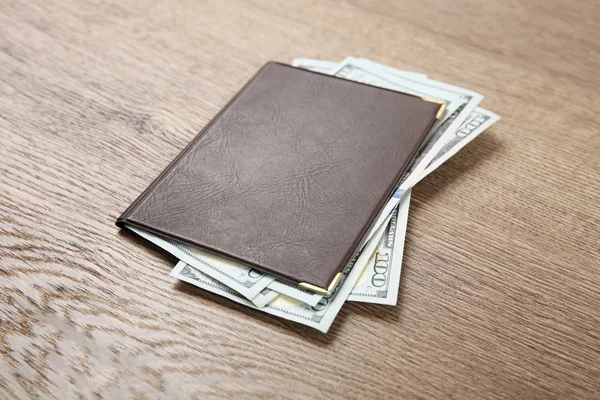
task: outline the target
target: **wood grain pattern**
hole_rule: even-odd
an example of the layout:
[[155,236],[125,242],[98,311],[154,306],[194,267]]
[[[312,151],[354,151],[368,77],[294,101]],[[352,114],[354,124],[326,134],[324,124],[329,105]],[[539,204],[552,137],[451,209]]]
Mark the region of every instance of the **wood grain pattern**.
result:
[[[116,398],[148,399],[155,398],[597,398],[600,388],[600,129],[599,125],[600,3],[590,0],[574,3],[557,0],[509,1],[341,1],[144,1],[7,1],[0,8],[0,397],[25,399]],[[328,335],[248,309],[174,281],[167,275],[175,260],[114,226],[115,218],[266,60],[290,61],[296,56],[339,60],[347,55],[360,55],[485,93],[484,106],[502,115],[502,120],[414,189],[399,304],[396,308],[347,303]]]

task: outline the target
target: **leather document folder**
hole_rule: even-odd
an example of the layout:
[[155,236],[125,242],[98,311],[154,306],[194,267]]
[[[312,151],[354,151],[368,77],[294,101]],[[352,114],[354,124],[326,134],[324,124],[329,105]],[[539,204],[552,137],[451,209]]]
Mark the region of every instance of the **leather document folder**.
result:
[[441,105],[413,96],[269,61],[255,75],[125,211],[117,220],[117,226],[129,225],[212,252],[319,292],[326,292],[351,260],[358,246],[416,155],[435,121]]

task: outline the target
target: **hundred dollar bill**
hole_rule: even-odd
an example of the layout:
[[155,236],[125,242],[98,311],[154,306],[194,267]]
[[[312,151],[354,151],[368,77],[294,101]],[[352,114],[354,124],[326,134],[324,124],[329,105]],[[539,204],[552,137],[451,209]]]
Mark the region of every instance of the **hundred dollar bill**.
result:
[[[266,288],[261,291],[262,296],[273,297],[279,294],[284,294],[289,297],[303,302],[312,306],[316,306],[324,296],[317,293],[302,288],[296,284],[284,280],[276,277],[273,277],[274,279],[268,284]],[[266,274],[267,277],[272,277],[271,275]],[[251,299],[253,303],[256,298],[255,298]],[[258,303],[262,300],[257,299]]]
[[[331,73],[339,63],[337,62],[313,59],[305,58],[294,58],[292,62],[293,66],[297,67],[322,73],[331,74]],[[420,80],[427,79],[427,75],[415,72],[395,69],[382,64],[374,63],[383,69],[399,76]],[[361,58],[361,60],[367,60],[362,58]]]
[[147,240],[162,248],[176,257],[211,277],[220,281],[224,284],[236,291],[248,299],[252,299],[255,297],[272,282],[275,278],[255,269],[243,265],[235,262],[183,244],[154,234],[139,228],[128,225],[126,227]]
[[283,293],[292,298],[299,300],[312,306],[316,306],[320,302],[323,297],[323,295],[300,288],[299,286],[287,281],[277,278],[269,284],[267,288],[279,293]]
[[272,282],[257,295],[250,300],[253,304],[260,308],[267,304],[280,294],[284,293],[288,296],[312,306],[316,306],[320,302],[323,297],[323,295],[300,288],[299,286],[276,277]]
[[480,134],[500,119],[500,116],[490,111],[477,107],[468,117],[458,129],[454,131],[452,137],[442,148],[431,161],[419,178],[419,181],[431,173],[465,146]]
[[327,73],[338,64],[337,62],[321,60],[314,59],[300,58],[295,58],[292,62],[292,66],[293,66],[309,70],[323,73]]
[[261,308],[265,306],[269,303],[273,301],[280,293],[277,292],[268,288],[264,288],[258,295],[254,297],[251,301],[257,308]]
[[323,332],[327,332],[346,300],[367,263],[372,256],[385,229],[381,228],[373,236],[373,240],[369,241],[358,258],[354,260],[344,269],[339,286],[329,295],[325,296],[315,307],[281,294],[262,308],[258,308],[243,296],[218,281],[199,271],[188,267],[184,262],[178,263],[171,272],[171,276],[249,307],[317,329]]
[[401,70],[382,64],[373,61],[365,58],[359,58],[359,60],[370,63],[371,67],[375,69],[380,69],[384,71],[400,77],[404,77],[416,80],[427,80],[428,76],[425,74],[409,71]]
[[395,210],[376,248],[375,255],[369,261],[351,292],[348,301],[364,302],[389,305],[396,305],[398,296],[405,239],[407,227],[410,199],[410,189]]

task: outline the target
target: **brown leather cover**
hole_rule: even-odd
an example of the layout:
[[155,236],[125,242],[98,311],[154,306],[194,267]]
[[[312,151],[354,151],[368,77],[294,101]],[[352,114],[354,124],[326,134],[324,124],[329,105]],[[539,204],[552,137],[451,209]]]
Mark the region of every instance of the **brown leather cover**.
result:
[[434,122],[439,105],[405,94],[270,62],[265,65],[192,141],[117,220],[117,225],[131,224],[187,244],[209,250],[294,282],[304,282],[327,289],[336,274],[348,264],[357,246],[392,193],[417,152]]

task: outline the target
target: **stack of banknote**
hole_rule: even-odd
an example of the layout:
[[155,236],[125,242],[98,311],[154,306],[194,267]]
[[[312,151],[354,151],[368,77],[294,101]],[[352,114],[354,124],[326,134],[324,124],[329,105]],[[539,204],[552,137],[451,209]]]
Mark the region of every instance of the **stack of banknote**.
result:
[[310,291],[274,276],[231,262],[207,252],[130,227],[135,232],[175,255],[180,260],[170,274],[180,280],[217,294],[249,307],[326,332],[346,301],[393,305],[397,303],[408,218],[411,188],[498,120],[499,116],[478,106],[484,96],[473,91],[430,79],[424,74],[397,69],[362,58],[349,57],[340,62],[335,62],[300,58],[292,60],[294,66],[444,102],[446,107],[443,117],[435,125],[418,155],[393,196],[386,204],[372,230],[363,240],[358,253],[344,271],[342,281],[332,293],[323,295]]

